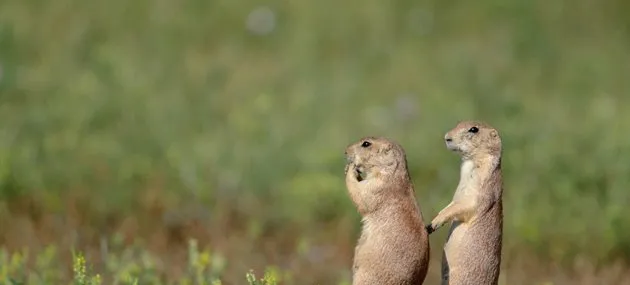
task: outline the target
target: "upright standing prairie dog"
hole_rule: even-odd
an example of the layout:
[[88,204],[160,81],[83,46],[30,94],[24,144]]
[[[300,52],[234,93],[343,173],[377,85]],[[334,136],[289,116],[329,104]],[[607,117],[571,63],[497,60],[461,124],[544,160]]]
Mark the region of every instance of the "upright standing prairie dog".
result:
[[414,188],[408,172],[405,152],[399,144],[382,137],[366,137],[346,148],[346,184],[350,196],[362,217],[362,231],[355,250],[353,265],[353,285],[401,285],[422,284],[427,274],[429,259],[429,241],[421,212],[414,195]]
[[500,271],[501,258],[503,217],[502,210],[502,194],[503,190],[501,166],[502,144],[498,131],[490,126],[481,122],[465,121],[460,123],[445,135],[446,146],[450,150],[458,153],[462,159],[460,178],[459,184],[455,192],[452,202],[439,212],[427,228],[430,233],[436,230],[446,223],[453,222],[444,248],[442,262],[442,284],[456,285],[463,284],[493,285],[497,284]]

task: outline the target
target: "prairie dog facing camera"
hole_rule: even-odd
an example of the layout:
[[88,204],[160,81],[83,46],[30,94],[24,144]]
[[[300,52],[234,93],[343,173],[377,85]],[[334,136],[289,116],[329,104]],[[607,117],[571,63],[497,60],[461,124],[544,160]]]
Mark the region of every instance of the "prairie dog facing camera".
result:
[[422,284],[426,276],[429,264],[429,245],[428,236],[419,205],[416,201],[414,187],[408,172],[405,150],[397,143],[384,137],[365,137],[347,147],[345,152],[347,163],[345,170],[345,181],[349,195],[362,218],[362,231],[355,250],[353,265],[353,285],[384,284],[391,285]]

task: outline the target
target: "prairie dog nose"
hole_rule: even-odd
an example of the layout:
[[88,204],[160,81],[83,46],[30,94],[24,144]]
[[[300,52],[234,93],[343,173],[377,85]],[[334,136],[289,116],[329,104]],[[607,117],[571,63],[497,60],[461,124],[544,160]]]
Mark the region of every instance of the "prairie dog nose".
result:
[[452,142],[452,138],[447,134],[444,138],[446,142]]

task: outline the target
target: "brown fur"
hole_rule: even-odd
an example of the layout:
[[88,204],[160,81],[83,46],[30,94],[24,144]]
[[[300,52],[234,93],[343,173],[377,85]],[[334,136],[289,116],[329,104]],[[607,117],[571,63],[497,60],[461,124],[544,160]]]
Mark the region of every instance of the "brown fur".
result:
[[[502,243],[503,216],[502,209],[502,196],[503,188],[501,166],[502,145],[498,131],[485,123],[472,121],[463,121],[445,135],[447,148],[460,154],[462,161],[460,177],[460,181],[451,203],[441,210],[428,227],[429,232],[436,230],[446,223],[452,223],[444,248],[442,262],[442,284],[458,285],[462,284],[497,285],[500,272]],[[473,127],[479,129],[475,134]]]
[[[353,266],[353,285],[381,284],[386,285],[401,285],[422,284],[427,274],[429,259],[429,242],[420,208],[414,196],[414,188],[408,172],[405,152],[399,144],[384,138],[374,137],[367,137],[346,147],[346,184],[351,198],[362,217],[363,227],[355,252]],[[369,142],[369,146],[362,145]]]

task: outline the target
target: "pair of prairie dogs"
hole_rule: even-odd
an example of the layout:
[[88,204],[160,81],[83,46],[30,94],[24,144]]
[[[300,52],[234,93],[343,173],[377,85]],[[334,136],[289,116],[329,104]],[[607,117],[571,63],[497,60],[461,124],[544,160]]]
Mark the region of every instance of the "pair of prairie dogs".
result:
[[427,273],[430,257],[429,234],[447,223],[452,223],[444,248],[442,259],[442,284],[459,284],[494,285],[498,283],[501,259],[502,237],[502,184],[501,161],[502,146],[498,131],[487,124],[475,121],[462,121],[445,135],[446,148],[460,155],[462,159],[460,180],[452,200],[428,225],[424,225],[422,213],[414,195],[414,187],[408,172],[406,155],[403,148],[397,143],[382,137],[367,137],[346,147],[346,183],[350,197],[361,215],[363,226],[355,252],[353,264],[353,285],[381,284],[385,285],[422,284]]

